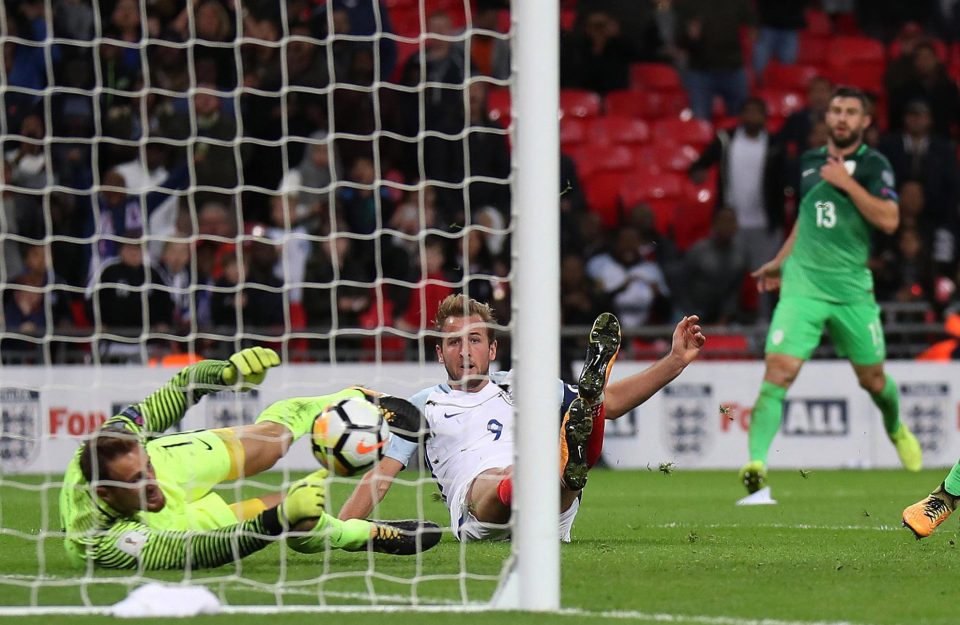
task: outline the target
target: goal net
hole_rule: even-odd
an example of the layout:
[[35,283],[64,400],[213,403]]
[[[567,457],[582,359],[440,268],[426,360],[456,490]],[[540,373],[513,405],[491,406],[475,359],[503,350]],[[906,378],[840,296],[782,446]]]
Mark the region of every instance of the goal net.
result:
[[[222,359],[247,346],[274,347],[284,362],[253,392],[218,391],[204,397],[171,432],[250,425],[265,407],[280,399],[329,393],[356,384],[403,397],[447,379],[436,358],[432,319],[441,298],[459,291],[491,304],[497,312],[501,370],[523,349],[512,329],[523,326],[519,270],[525,253],[518,244],[517,169],[523,138],[512,133],[510,93],[515,84],[510,12],[504,0],[22,0],[0,10],[3,165],[0,205],[0,547],[4,555],[0,586],[5,611],[103,611],[146,582],[205,585],[230,609],[332,609],[349,605],[483,609],[519,559],[519,542],[473,545],[452,540],[450,518],[428,469],[408,466],[372,516],[381,519],[421,518],[445,525],[444,539],[436,549],[406,558],[331,550],[307,556],[277,544],[218,568],[161,571],[72,568],[65,556],[58,498],[65,468],[80,444],[111,416],[144,398],[196,359]],[[280,490],[318,465],[303,439],[270,471],[213,488],[228,503]],[[335,515],[358,482],[358,478],[331,478],[326,506]],[[556,107],[556,67],[537,106]],[[535,479],[557,461],[547,453],[541,467],[522,471],[521,480]],[[557,338],[557,321],[549,315],[534,330]],[[557,35],[555,5],[545,19],[548,37]],[[555,158],[543,179],[556,196]],[[531,256],[527,283],[536,286],[537,259]],[[528,289],[534,307],[549,287]],[[547,45],[541,63],[557,65]],[[513,517],[541,523],[535,511]],[[546,235],[547,258],[558,252]],[[556,372],[548,353],[542,368]],[[525,207],[532,221],[540,208]]]

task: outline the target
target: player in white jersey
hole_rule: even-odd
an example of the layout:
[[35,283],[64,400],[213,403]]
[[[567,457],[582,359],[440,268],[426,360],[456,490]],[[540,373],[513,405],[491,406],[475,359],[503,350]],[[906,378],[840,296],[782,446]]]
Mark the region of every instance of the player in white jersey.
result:
[[[426,423],[425,457],[451,515],[451,526],[460,541],[508,537],[511,511],[514,415],[509,373],[489,375],[489,363],[496,358],[497,344],[492,332],[495,322],[489,306],[456,294],[442,301],[436,317],[436,328],[443,333],[436,355],[447,371],[449,381],[418,392],[409,400],[422,410]],[[561,490],[560,535],[567,542],[587,476],[587,470],[600,456],[604,419],[615,419],[634,409],[680,374],[685,367],[696,358],[705,340],[696,316],[686,317],[677,324],[670,353],[642,372],[611,384],[606,384],[620,345],[620,325],[612,314],[604,313],[595,322],[578,388],[558,382],[558,408],[562,416],[559,440],[561,451],[560,486]],[[416,455],[417,444],[393,437],[379,466],[367,473],[341,510],[340,519],[366,518],[388,491],[394,478]]]

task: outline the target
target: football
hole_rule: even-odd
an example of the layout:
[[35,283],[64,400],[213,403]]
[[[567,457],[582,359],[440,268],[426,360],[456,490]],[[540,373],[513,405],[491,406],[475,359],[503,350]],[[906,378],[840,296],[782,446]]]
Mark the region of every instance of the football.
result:
[[343,476],[355,475],[369,470],[382,456],[386,445],[391,435],[387,423],[382,417],[377,407],[365,399],[357,398],[349,398],[336,404],[329,406],[315,418],[312,431],[312,447],[314,455],[321,464],[338,475]]

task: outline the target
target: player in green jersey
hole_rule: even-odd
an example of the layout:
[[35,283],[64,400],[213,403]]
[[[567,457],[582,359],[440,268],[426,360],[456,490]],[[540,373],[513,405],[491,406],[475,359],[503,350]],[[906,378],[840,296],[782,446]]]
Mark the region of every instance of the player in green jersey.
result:
[[257,346],[234,354],[228,361],[207,360],[182,369],[162,388],[108,420],[75,454],[66,471],[60,497],[60,515],[69,560],[78,565],[90,564],[107,568],[174,569],[217,567],[254,553],[285,536],[288,546],[303,553],[321,552],[330,547],[351,551],[368,550],[396,554],[412,554],[435,546],[440,536],[436,524],[418,521],[379,522],[338,520],[324,510],[326,470],[322,469],[292,484],[285,493],[270,493],[228,505],[212,488],[225,481],[254,475],[270,468],[285,454],[291,443],[310,432],[314,418],[327,406],[348,397],[360,397],[376,403],[396,434],[407,436],[419,427],[419,413],[407,402],[354,387],[330,395],[279,400],[264,410],[253,425],[164,435],[160,434],[181,420],[188,408],[208,393],[230,387],[244,391],[263,381],[268,369],[281,363],[275,351]]
[[826,115],[829,138],[827,146],[806,152],[801,158],[801,189],[797,222],[778,254],[754,272],[759,291],[782,290],[767,336],[764,378],[752,414],[749,433],[750,462],[740,471],[740,478],[751,494],[765,485],[768,450],[780,426],[786,392],[819,343],[826,325],[840,355],[850,359],[861,387],[867,391],[883,415],[884,426],[906,470],[919,471],[923,460],[919,443],[899,418],[899,393],[895,381],[884,372],[885,344],[879,309],[874,297],[872,275],[867,266],[872,231],[876,229],[891,235],[899,225],[899,210],[892,168],[884,156],[863,143],[863,134],[870,122],[864,94],[855,88],[838,88],[832,95]]

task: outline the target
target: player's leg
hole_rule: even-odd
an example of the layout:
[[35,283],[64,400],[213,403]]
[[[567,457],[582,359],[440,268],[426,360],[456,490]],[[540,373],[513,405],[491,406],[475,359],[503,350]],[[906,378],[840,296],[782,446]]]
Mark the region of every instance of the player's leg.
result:
[[481,473],[473,480],[466,493],[465,504],[469,512],[481,523],[505,524],[510,520],[512,500],[512,467],[489,469]]
[[780,427],[785,396],[804,363],[819,343],[828,313],[825,303],[807,298],[783,297],[775,309],[766,343],[766,368],[758,397],[754,404],[751,416],[749,432],[749,449],[750,461],[740,471],[740,479],[749,492],[755,492],[764,486],[766,479],[767,456],[773,440]]
[[948,518],[956,508],[960,495],[960,461],[953,467],[943,482],[927,497],[908,507],[903,511],[902,518],[903,525],[912,530],[918,539],[929,536],[942,523]]
[[885,429],[891,441],[895,446],[903,466],[910,471],[919,471],[922,466],[922,451],[916,438],[900,420],[899,391],[896,382],[884,372],[883,363],[885,356],[885,341],[880,319],[879,307],[873,301],[860,304],[837,306],[829,322],[830,332],[840,354],[849,358],[857,376],[859,384],[869,395],[882,414]]

